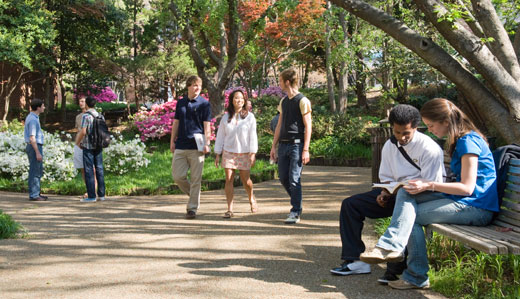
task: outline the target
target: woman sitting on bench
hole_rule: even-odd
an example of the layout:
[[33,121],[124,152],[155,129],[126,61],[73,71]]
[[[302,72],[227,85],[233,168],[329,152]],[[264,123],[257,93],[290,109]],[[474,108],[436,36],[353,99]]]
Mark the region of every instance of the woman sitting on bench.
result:
[[445,99],[437,98],[426,102],[420,111],[423,120],[429,131],[438,137],[447,137],[446,147],[452,158],[450,166],[456,177],[455,182],[447,182],[443,183],[420,180],[412,180],[398,192],[390,226],[372,251],[361,254],[360,259],[368,263],[394,262],[403,259],[403,253],[406,245],[408,249],[407,268],[400,280],[388,283],[392,288],[401,289],[429,288],[429,281],[427,273],[429,269],[425,237],[423,227],[432,223],[441,223],[484,226],[490,223],[494,213],[499,211],[497,192],[495,167],[493,157],[485,138],[463,112],[451,102]]

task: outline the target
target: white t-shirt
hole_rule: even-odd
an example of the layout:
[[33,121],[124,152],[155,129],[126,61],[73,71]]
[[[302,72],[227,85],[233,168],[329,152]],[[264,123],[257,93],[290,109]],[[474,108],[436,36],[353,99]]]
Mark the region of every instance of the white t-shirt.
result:
[[256,120],[253,114],[250,111],[247,116],[243,119],[235,113],[235,115],[232,120],[228,123],[228,113],[224,114],[220,122],[217,134],[214,150],[216,154],[221,154],[223,150],[234,153],[256,153],[258,149],[258,143],[256,129]]
[[401,182],[413,179],[417,179],[421,178],[427,180],[441,182],[443,181],[443,175],[445,175],[443,150],[435,141],[428,136],[416,130],[411,141],[403,147],[411,158],[421,169],[420,171],[407,161],[399,150],[396,145],[389,140],[385,143],[382,150],[380,167],[379,172],[379,177],[381,182]]

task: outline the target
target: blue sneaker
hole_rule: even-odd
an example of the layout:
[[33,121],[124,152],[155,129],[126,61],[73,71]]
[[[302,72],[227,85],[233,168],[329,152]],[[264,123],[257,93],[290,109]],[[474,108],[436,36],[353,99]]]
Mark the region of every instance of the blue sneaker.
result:
[[84,202],[96,202],[96,198],[83,198],[79,201]]

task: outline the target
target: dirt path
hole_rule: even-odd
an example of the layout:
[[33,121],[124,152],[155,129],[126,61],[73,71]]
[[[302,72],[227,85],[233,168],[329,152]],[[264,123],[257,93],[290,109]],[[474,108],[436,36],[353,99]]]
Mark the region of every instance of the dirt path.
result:
[[[330,276],[329,269],[340,262],[340,240],[338,232],[338,213],[342,199],[351,194],[366,191],[370,177],[370,168],[325,167],[309,166],[304,169],[304,213],[300,224],[288,226],[282,222],[289,210],[289,199],[278,181],[269,181],[255,185],[255,192],[259,202],[259,213],[251,215],[244,190],[238,188],[235,207],[235,218],[228,220],[221,218],[226,209],[223,190],[204,192],[201,197],[201,206],[197,220],[184,220],[186,197],[178,195],[135,197],[112,197],[108,202],[80,203],[76,197],[54,196],[47,202],[28,202],[26,194],[0,192],[0,207],[24,225],[29,233],[28,239],[0,240],[0,298],[256,298],[443,298],[432,291],[397,291],[377,284],[376,280],[385,271],[379,266],[372,267],[372,274],[348,277]],[[375,241],[368,227],[364,238],[370,246]]]

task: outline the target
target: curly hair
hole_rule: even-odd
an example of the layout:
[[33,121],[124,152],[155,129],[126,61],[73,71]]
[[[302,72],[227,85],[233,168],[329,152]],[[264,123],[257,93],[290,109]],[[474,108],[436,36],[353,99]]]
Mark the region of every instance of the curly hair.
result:
[[412,128],[417,128],[421,121],[421,115],[418,109],[410,105],[403,104],[399,104],[393,108],[390,112],[389,119],[390,124],[393,126],[394,124],[403,125],[411,124]]

